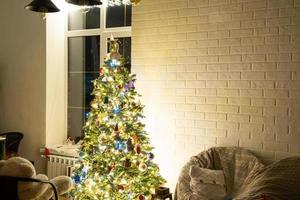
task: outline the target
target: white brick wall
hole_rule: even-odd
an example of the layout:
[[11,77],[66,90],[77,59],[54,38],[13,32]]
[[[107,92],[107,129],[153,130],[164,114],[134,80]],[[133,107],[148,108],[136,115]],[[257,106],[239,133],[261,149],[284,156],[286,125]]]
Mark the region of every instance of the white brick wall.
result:
[[138,76],[138,88],[143,96],[142,102],[146,105],[145,111],[147,128],[151,136],[162,171],[172,187],[175,183],[180,169],[189,157],[212,146],[234,145],[248,148],[269,161],[300,154],[300,29],[300,0],[295,0],[143,0],[141,4],[133,9],[132,41],[133,47],[133,70]]

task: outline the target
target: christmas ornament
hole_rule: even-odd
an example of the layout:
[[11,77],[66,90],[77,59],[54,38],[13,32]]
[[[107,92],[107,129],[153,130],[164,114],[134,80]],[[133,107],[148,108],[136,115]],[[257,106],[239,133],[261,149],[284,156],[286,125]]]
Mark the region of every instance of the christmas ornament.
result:
[[110,59],[112,60],[108,60],[108,63],[107,61],[108,66],[114,69],[120,66],[121,64],[121,62],[116,59]]
[[145,172],[147,169],[148,168],[146,164],[144,163],[140,163],[139,168],[140,171]]
[[136,147],[136,150],[137,154],[140,154],[142,150],[141,144],[140,146],[139,143]]
[[120,114],[121,110],[120,107],[116,107],[114,108],[113,109],[113,113],[116,115]]
[[131,89],[135,89],[134,82],[135,81],[129,81],[125,86],[125,90],[127,91]]
[[124,186],[120,185],[118,185],[118,189],[119,191],[123,191],[124,190]]
[[109,173],[114,170],[115,166],[114,164],[110,166],[109,165],[107,171],[108,169],[108,173]]
[[148,157],[151,161],[152,160],[154,159],[154,154],[150,152],[149,154],[148,152]]
[[119,45],[117,40],[115,40],[112,36],[110,43],[110,52],[107,56],[107,62],[108,66],[114,69],[120,66],[121,65],[120,58],[121,60],[121,56],[119,52]]
[[142,1],[140,0],[130,0],[130,2],[134,5],[136,5],[140,3]]
[[116,124],[114,129],[114,133],[117,134],[119,134],[120,133],[118,124]]
[[142,195],[139,195],[138,199],[140,200],[144,200],[146,198]]
[[78,175],[76,175],[72,177],[73,181],[77,184],[81,182],[82,181],[82,177],[81,176],[77,174]]
[[110,51],[107,56],[107,59],[114,60],[112,59],[119,60],[121,59],[121,56],[119,52],[119,44],[117,39],[114,39],[114,37],[111,37],[110,42],[110,49],[109,49]]
[[104,70],[101,66],[99,69],[99,74],[102,76],[104,74]]
[[124,150],[123,149],[123,144],[121,140],[118,140],[116,144],[116,149],[120,151]]
[[133,147],[132,139],[129,138],[126,143],[126,147],[128,152],[130,152],[134,150],[134,145]]
[[126,159],[124,162],[124,167],[126,168],[130,168],[131,164],[131,160],[130,159]]

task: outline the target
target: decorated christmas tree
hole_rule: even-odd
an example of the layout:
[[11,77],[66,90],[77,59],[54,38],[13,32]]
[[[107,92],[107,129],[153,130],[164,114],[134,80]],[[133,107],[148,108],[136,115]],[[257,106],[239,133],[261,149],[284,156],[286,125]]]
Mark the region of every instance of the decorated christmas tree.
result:
[[73,179],[75,183],[75,187],[71,193],[74,199],[83,200],[136,200],[149,199],[155,188],[164,183],[164,179],[160,176],[158,166],[153,161],[154,156],[152,152],[153,148],[150,144],[149,138],[144,129],[145,125],[141,122],[143,107],[138,99],[140,96],[135,89],[135,75],[130,74],[129,70],[124,67],[125,59],[119,53],[119,44],[113,37],[110,41],[110,51],[107,55],[104,66],[100,67],[98,79],[93,81],[94,89],[92,94],[95,97],[91,103],[91,110],[84,126],[84,136],[79,155],[80,157],[73,174]]

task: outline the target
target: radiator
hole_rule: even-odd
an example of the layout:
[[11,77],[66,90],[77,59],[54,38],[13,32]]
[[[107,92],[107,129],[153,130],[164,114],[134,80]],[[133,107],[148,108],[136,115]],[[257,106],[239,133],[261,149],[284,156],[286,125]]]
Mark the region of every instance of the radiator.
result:
[[47,175],[49,179],[51,179],[57,176],[63,175],[70,176],[72,175],[72,170],[75,163],[77,159],[76,158],[61,156],[53,155],[49,155],[47,159]]

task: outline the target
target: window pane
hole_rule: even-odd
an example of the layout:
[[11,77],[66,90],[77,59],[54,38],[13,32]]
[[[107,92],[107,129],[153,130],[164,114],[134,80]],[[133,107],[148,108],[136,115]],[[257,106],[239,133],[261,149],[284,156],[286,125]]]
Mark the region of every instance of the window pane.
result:
[[80,107],[80,108],[84,107],[84,86],[85,82],[84,75],[83,73],[69,73],[68,82],[68,106],[71,107]]
[[92,81],[98,78],[99,74],[97,73],[69,73],[68,81],[69,87],[68,86],[69,91],[68,98],[68,106],[71,107],[87,107],[87,109],[90,105],[90,103],[93,98],[91,94],[93,90],[93,86]]
[[68,108],[68,137],[70,137],[74,139],[77,137],[82,137],[82,129],[84,122],[84,118],[83,118],[85,110],[81,108]]
[[69,82],[68,91],[68,123],[69,135],[73,137],[74,139],[74,135],[79,136],[81,136],[81,132],[82,126],[90,108],[90,103],[93,99],[93,96],[91,94],[93,90],[93,85],[92,81],[98,78],[99,74],[97,73],[69,73],[69,79],[68,77]]
[[88,12],[83,12],[82,10],[78,10],[70,12],[69,15],[68,26],[68,30],[76,30],[91,29],[100,28],[100,8],[98,7],[92,7],[94,8],[90,8]]
[[[119,46],[119,53],[122,54],[125,58],[125,66],[130,72],[131,68],[131,37],[125,37],[123,38],[115,38],[118,40]],[[110,43],[108,42],[108,47],[107,52],[108,52],[110,47]],[[109,39],[107,40],[109,41]]]
[[94,98],[91,94],[93,89],[92,79],[93,80],[99,77],[100,49],[100,36],[86,36],[84,37],[72,37],[68,38],[68,133],[70,137],[74,138],[82,135],[82,126],[84,122],[85,116],[89,109],[91,100]]
[[118,6],[108,7],[106,11],[106,27],[109,28],[118,27],[131,26],[131,13],[132,11],[131,6],[125,5],[122,5]]
[[73,37],[68,39],[68,55],[69,71],[74,72],[98,72],[98,70],[100,62],[100,37],[98,36],[86,36],[84,37]]

